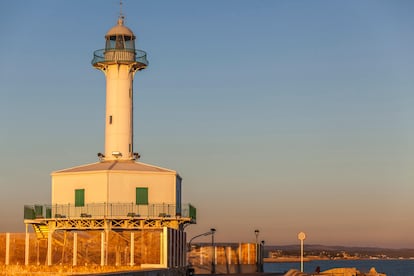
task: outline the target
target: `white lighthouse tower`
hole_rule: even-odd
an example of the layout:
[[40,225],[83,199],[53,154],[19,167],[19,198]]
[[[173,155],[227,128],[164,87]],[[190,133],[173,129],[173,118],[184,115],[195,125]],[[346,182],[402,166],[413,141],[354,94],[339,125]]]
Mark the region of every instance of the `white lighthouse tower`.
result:
[[133,79],[136,72],[147,67],[148,63],[145,52],[140,50],[135,50],[135,35],[129,28],[124,25],[124,17],[120,15],[117,25],[110,29],[105,36],[106,42],[105,49],[101,50],[95,51],[92,63],[94,67],[100,70],[105,74],[106,80],[106,108],[105,131],[105,154],[98,154],[102,159],[107,161],[114,160],[135,160],[139,155],[133,152]]
[[52,179],[51,204],[45,205],[25,205],[25,224],[32,224],[41,237],[45,238],[47,231],[63,230],[67,231],[78,230],[108,230],[112,229],[119,231],[166,227],[180,231],[186,223],[196,223],[196,209],[189,204],[183,205],[181,195],[181,177],[176,171],[138,162],[139,156],[133,149],[133,81],[135,73],[148,67],[146,52],[135,49],[136,37],[132,31],[124,25],[124,18],[121,13],[116,25],[105,34],[105,48],[94,52],[92,65],[104,73],[106,81],[105,146],[104,154],[98,152],[99,162],[52,172]]

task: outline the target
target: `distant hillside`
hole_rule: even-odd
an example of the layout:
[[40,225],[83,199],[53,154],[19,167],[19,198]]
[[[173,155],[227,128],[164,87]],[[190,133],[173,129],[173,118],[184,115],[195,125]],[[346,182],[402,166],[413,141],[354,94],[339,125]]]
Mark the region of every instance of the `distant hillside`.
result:
[[[391,249],[387,248],[367,247],[355,247],[337,246],[315,245],[309,244],[305,246],[305,255],[319,255],[322,253],[329,253],[332,257],[339,253],[344,252],[354,256],[357,255],[361,257],[370,257],[379,256],[393,258],[410,258],[414,257],[414,249]],[[274,245],[265,246],[265,256],[268,256],[268,252],[281,250],[283,253],[283,255],[294,256],[298,256],[300,253],[300,245],[279,245],[281,246]]]

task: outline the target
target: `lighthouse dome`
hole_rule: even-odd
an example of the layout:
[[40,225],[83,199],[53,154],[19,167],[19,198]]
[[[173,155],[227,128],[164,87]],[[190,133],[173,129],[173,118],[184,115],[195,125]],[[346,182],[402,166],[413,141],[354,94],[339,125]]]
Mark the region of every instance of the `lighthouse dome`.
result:
[[123,35],[130,36],[134,38],[135,38],[134,34],[131,29],[130,29],[124,25],[124,18],[122,17],[121,16],[118,20],[118,21],[117,25],[116,25],[109,30],[105,36],[105,37],[117,35]]

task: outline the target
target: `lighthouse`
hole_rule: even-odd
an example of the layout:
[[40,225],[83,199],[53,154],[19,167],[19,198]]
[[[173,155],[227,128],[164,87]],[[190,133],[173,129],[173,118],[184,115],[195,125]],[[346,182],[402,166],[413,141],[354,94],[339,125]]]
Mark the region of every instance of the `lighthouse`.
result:
[[26,225],[32,224],[36,231],[45,237],[45,232],[62,230],[67,231],[79,230],[80,225],[83,230],[107,230],[111,229],[119,231],[167,227],[181,232],[185,224],[196,223],[196,209],[190,204],[182,204],[182,179],[177,171],[139,162],[139,153],[134,151],[133,142],[133,104],[134,86],[133,82],[135,74],[148,66],[147,54],[143,51],[136,49],[136,35],[124,23],[125,19],[121,12],[116,24],[105,35],[105,48],[93,52],[92,66],[104,73],[106,84],[105,126],[105,147],[103,153],[98,153],[98,162],[51,172],[52,183],[51,188],[51,204],[25,206],[25,221]]
[[101,159],[106,161],[119,160],[133,160],[139,157],[138,153],[134,153],[133,148],[133,81],[135,73],[147,67],[148,63],[145,52],[140,50],[135,49],[135,43],[136,37],[132,31],[124,25],[124,17],[120,14],[117,24],[106,33],[105,38],[106,42],[105,49],[95,51],[92,65],[104,73],[106,80],[106,106],[105,129],[105,149],[104,154],[99,153],[98,155]]
[[[100,265],[118,265],[122,263],[133,266],[165,268],[172,267],[184,267],[186,263],[185,247],[186,243],[185,225],[196,223],[196,209],[190,204],[182,204],[182,178],[176,171],[140,162],[138,153],[133,150],[133,104],[134,86],[133,82],[135,74],[148,66],[147,56],[144,51],[136,49],[136,36],[124,23],[124,17],[121,13],[115,25],[105,35],[105,48],[93,52],[92,66],[104,73],[106,84],[105,124],[105,147],[103,153],[98,153],[98,162],[51,172],[51,204],[24,205],[24,222],[26,226],[25,253],[25,264],[29,264],[30,254],[29,224],[33,227],[38,240],[47,240],[47,264],[52,266],[54,247],[60,242],[54,243],[63,231],[65,240],[69,235],[73,242],[72,265],[77,265],[78,256],[88,256],[88,249],[78,249],[78,244],[86,243],[96,250],[100,247]],[[120,247],[129,250],[129,258],[121,259]],[[90,259],[83,259],[86,264]]]

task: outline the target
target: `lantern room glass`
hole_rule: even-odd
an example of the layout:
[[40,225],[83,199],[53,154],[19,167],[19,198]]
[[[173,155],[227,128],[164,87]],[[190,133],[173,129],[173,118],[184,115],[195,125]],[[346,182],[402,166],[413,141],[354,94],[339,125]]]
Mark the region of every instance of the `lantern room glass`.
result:
[[105,49],[108,50],[118,49],[121,50],[135,50],[135,42],[134,38],[128,35],[112,35],[107,37],[106,41],[106,45]]

